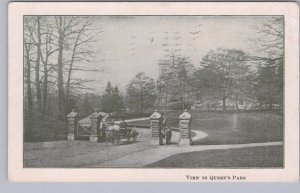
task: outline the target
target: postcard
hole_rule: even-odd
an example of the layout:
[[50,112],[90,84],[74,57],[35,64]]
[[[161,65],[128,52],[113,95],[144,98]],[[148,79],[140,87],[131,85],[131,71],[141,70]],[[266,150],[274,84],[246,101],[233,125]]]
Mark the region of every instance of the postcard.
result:
[[296,3],[236,2],[99,2],[15,2],[9,4],[9,55],[8,74],[9,78],[8,149],[9,179],[18,182],[225,182],[290,182],[299,180],[299,8]]

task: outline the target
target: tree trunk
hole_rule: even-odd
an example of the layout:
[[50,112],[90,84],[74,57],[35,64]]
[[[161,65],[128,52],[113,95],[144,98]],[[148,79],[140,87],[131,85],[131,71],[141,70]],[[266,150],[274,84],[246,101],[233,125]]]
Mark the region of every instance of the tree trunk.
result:
[[272,101],[270,101],[268,106],[269,110],[272,110],[273,109],[272,105]]
[[223,110],[226,110],[226,97],[224,97],[222,98]]
[[64,120],[65,118],[65,99],[64,95],[63,76],[63,60],[64,38],[63,29],[62,31],[63,26],[62,21],[62,17],[59,17],[59,30],[58,46],[59,44],[58,51],[58,75],[57,79],[58,93],[58,103],[59,115],[60,119]]
[[48,90],[48,70],[47,66],[48,60],[48,55],[46,55],[44,66],[44,74],[43,89],[43,113],[46,113],[47,100]]
[[37,54],[35,70],[36,89],[37,95],[37,107],[39,112],[43,111],[42,110],[41,92],[40,83],[40,78],[39,73],[40,69],[41,51],[41,42],[40,25],[40,17],[37,17],[37,34],[38,38],[37,47]]
[[76,41],[75,41],[72,53],[70,65],[68,75],[66,87],[66,106],[70,105],[69,104],[69,99],[70,89],[71,75],[72,73],[74,60],[77,47],[77,44],[80,37],[80,33],[82,32],[79,32],[77,36]]
[[165,97],[164,110],[164,116],[166,117],[167,112],[168,98],[168,94],[166,88],[165,91]]
[[142,114],[143,113],[142,100],[142,86],[140,86],[139,99],[139,105],[140,113]]
[[[73,62],[71,61],[69,69],[67,81],[66,86],[66,92],[65,101],[67,107],[69,104],[70,87],[71,76],[72,70]],[[73,61],[73,56],[72,59]]]
[[26,79],[27,93],[28,109],[31,110],[32,110],[33,106],[32,103],[32,99],[31,82],[31,74],[30,70],[31,66],[30,59],[29,48],[27,46],[25,41],[24,40],[25,47],[26,59],[27,57],[26,62],[26,67],[27,65],[26,72]]
[[239,110],[238,101],[238,97],[236,95],[235,97],[235,110]]
[[182,87],[182,83],[180,80],[180,98],[181,106],[181,110],[183,113],[184,109],[183,97],[183,93],[182,89],[183,91]]

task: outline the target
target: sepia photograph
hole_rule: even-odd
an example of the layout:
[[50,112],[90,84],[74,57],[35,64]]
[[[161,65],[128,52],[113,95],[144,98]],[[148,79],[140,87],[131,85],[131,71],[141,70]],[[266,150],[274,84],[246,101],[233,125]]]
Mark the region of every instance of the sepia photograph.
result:
[[201,3],[69,3],[21,4],[17,3],[10,7],[10,18],[9,67],[9,141],[9,162],[12,178],[21,181],[171,181],[206,182],[292,181],[299,179],[299,93],[298,40],[298,7],[293,4],[267,4],[252,3],[246,4],[214,3],[205,5]]
[[24,16],[24,167],[54,167],[58,168],[107,167],[194,168],[268,168],[284,167],[283,135],[284,131],[283,105],[284,37],[284,16]]

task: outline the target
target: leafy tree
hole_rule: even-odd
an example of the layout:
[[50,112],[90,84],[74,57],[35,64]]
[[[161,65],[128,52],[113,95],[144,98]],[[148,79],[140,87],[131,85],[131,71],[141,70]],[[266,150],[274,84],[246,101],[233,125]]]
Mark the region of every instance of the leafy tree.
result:
[[131,108],[137,110],[141,113],[142,113],[145,108],[153,107],[153,106],[155,102],[155,91],[154,93],[155,88],[155,84],[153,79],[147,76],[144,72],[140,72],[131,80],[127,86],[127,105]]
[[203,72],[208,72],[207,75],[211,75],[207,81],[213,80],[212,90],[214,94],[218,96],[222,99],[223,109],[224,111],[226,108],[226,99],[233,95],[235,91],[239,90],[239,85],[236,81],[243,79],[249,72],[249,67],[246,63],[247,55],[241,50],[217,48],[219,49],[209,51],[206,55],[202,58],[201,65]]
[[112,104],[113,106],[112,107],[114,111],[119,111],[123,109],[124,109],[124,104],[123,99],[121,95],[117,86],[115,86],[112,93],[112,98],[113,104]]
[[265,64],[261,64],[258,68],[258,74],[256,79],[255,90],[257,99],[261,105],[268,104],[270,110],[271,108],[272,110],[273,104],[278,104],[282,105],[283,99],[283,60],[276,60],[275,64],[276,63],[281,63],[279,64],[274,65],[274,61],[270,60],[269,59],[269,63]]
[[109,80],[105,89],[105,91],[102,97],[102,107],[103,111],[110,113],[113,112],[112,105],[113,105],[112,102],[111,98],[112,96],[113,89],[111,84]]
[[284,52],[284,37],[283,16],[275,16],[269,18],[264,22],[262,26],[257,26],[257,32],[259,36],[255,41],[255,43],[258,48],[259,56],[253,56],[252,59],[256,61],[260,65],[258,65],[256,81],[255,88],[256,96],[260,104],[261,105],[268,104],[269,108],[272,109],[273,104],[278,104],[282,105],[283,101],[283,86]]
[[104,95],[112,95],[113,91],[113,88],[110,82],[111,81],[108,81],[105,91]]
[[159,77],[158,84],[159,93],[160,95],[164,95],[165,97],[164,102],[165,100],[165,111],[168,104],[168,102],[178,102],[181,110],[183,111],[185,107],[185,103],[188,102],[188,97],[191,89],[192,76],[194,71],[194,67],[189,58],[185,57],[176,57],[178,58],[174,59],[170,62],[169,69]]
[[195,71],[195,72],[193,76],[194,81],[193,82],[193,87],[195,95],[196,98],[201,100],[204,107],[206,107],[209,111],[211,106],[216,106],[216,101],[220,98],[218,88],[219,90],[218,79],[218,75],[212,70],[208,68],[200,68]]
[[124,108],[124,105],[123,100],[121,94],[120,94],[117,86],[113,87],[109,81],[107,84],[105,91],[102,98],[102,105],[103,111],[110,113],[112,112],[119,111]]

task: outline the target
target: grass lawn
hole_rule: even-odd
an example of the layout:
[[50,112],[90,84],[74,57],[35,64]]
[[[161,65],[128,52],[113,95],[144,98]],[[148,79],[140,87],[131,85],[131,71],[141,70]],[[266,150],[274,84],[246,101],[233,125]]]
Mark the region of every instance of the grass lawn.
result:
[[[260,142],[283,141],[283,117],[282,113],[266,111],[264,112],[247,112],[237,113],[237,119],[236,128],[234,128],[233,117],[233,113],[213,112],[192,112],[193,119],[192,120],[192,130],[200,130],[205,132],[209,135],[205,138],[194,142],[195,145],[226,144],[232,144],[255,143]],[[167,114],[167,125],[173,127],[178,127],[178,120],[179,112],[172,112]],[[130,124],[150,125],[149,119],[144,121],[133,122]]]
[[34,113],[32,114],[33,118],[29,119],[28,114],[24,114],[24,141],[27,142],[38,142],[53,141],[57,141],[66,140],[67,138],[68,131],[67,130],[67,123],[55,120],[41,114]]
[[263,142],[278,141],[283,141],[283,116],[279,114],[272,112],[257,112],[237,113],[237,119],[236,128],[234,128],[233,119],[233,114],[223,114],[217,113],[205,114],[200,112],[195,114],[193,119],[192,128],[196,130],[200,130],[205,132],[209,135],[207,137],[201,140],[195,142],[194,144],[198,145],[215,144],[230,144],[253,143]]
[[174,168],[172,167],[181,168],[230,168],[235,168],[239,167],[252,168],[283,167],[283,146],[269,146],[267,147],[261,147],[241,148],[237,149],[217,150],[213,150],[194,152],[178,154],[148,165],[145,167],[160,167],[167,168],[167,167]]

